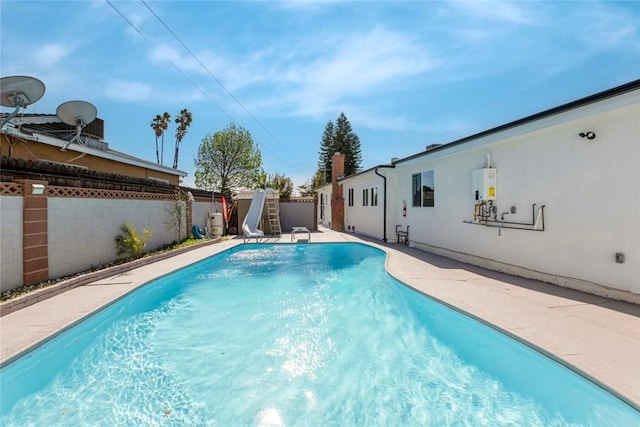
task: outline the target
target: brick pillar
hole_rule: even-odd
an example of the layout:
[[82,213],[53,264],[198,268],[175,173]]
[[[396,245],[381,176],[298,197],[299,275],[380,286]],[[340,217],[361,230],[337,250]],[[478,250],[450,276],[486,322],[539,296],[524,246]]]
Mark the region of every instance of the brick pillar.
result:
[[193,211],[193,206],[194,198],[191,192],[187,192],[186,201],[186,238],[189,238],[191,235],[191,230],[193,223],[193,217],[192,219]]
[[22,180],[23,190],[23,284],[26,285],[34,284],[48,280],[48,214],[47,181]]
[[344,170],[345,156],[340,153],[335,153],[332,158],[332,193],[331,216],[331,229],[338,231],[344,231],[344,207],[343,186],[338,183],[338,179],[344,178]]

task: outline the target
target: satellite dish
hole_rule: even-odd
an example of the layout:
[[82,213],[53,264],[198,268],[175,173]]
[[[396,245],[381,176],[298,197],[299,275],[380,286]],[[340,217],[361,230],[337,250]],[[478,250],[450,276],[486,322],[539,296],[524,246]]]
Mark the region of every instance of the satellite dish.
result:
[[65,151],[70,144],[78,139],[83,128],[88,124],[94,121],[97,116],[97,110],[95,106],[89,102],[76,100],[77,101],[69,101],[59,105],[56,111],[56,114],[61,121],[72,126],[76,126],[77,133],[71,140],[66,142],[61,149],[61,151]]
[[45,90],[45,86],[43,82],[36,78],[25,76],[9,76],[0,78],[0,105],[7,107],[15,107],[15,110],[6,117],[0,125],[0,129],[12,118],[16,115],[21,108],[26,107],[38,101],[44,94]]

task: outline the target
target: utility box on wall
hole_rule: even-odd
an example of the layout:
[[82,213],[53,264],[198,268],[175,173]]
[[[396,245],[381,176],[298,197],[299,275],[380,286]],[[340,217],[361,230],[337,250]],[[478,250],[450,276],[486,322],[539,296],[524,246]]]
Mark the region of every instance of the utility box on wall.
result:
[[484,168],[482,169],[474,170],[472,173],[472,182],[473,196],[475,201],[490,200],[495,200],[497,196],[497,169],[493,168]]

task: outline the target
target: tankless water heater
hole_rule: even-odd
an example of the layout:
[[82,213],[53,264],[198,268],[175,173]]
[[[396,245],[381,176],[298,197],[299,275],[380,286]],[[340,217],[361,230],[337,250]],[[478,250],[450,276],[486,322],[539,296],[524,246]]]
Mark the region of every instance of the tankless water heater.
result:
[[472,182],[473,196],[475,201],[491,200],[495,200],[497,196],[497,168],[483,168],[472,171]]

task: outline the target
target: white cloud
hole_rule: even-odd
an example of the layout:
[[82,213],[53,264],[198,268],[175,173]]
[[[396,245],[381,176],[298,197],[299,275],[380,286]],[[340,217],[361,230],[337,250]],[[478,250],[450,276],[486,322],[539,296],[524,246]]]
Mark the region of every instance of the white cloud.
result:
[[116,80],[112,80],[107,82],[105,89],[105,95],[113,100],[129,102],[137,102],[147,100],[151,97],[153,91],[151,86],[145,83],[133,81]]
[[599,50],[623,47],[633,47],[637,49],[640,45],[639,41],[640,25],[636,18],[630,15],[625,11],[606,5],[594,4],[589,7],[576,10],[572,20],[572,34],[590,50]]
[[41,47],[35,51],[35,57],[34,59],[36,63],[39,66],[43,68],[47,68],[55,66],[71,53],[70,49],[60,44],[46,44]]
[[[373,98],[377,94],[386,93],[403,84],[405,79],[423,74],[441,65],[441,61],[432,57],[426,48],[415,38],[409,35],[377,27],[365,32],[356,32],[340,37],[317,37],[322,41],[298,46],[296,54],[291,54],[296,48],[289,48],[290,56],[274,69],[260,76],[264,81],[269,81],[275,90],[252,102],[254,108],[290,115],[317,118],[337,114],[346,104]],[[361,109],[363,120],[378,128],[382,126],[404,127],[403,119],[381,119],[373,115],[366,120],[366,109]]]
[[[414,36],[380,27],[375,27],[367,31],[360,31],[340,36],[316,34],[305,39],[275,43],[265,49],[249,51],[243,55],[221,55],[205,51],[195,52],[199,59],[214,76],[252,112],[316,118],[336,114],[347,103],[354,99],[362,100],[373,97],[378,93],[385,93],[402,84],[404,79],[420,75],[440,66],[441,62],[430,55],[427,48]],[[186,72],[208,75],[207,71],[188,53],[167,45],[158,45],[151,50],[150,57],[154,63],[170,61]],[[376,128],[391,127],[395,129],[404,127],[404,119],[379,118],[372,112],[365,114],[366,109],[360,109],[363,120]],[[208,93],[225,96],[224,107],[235,114],[242,110],[209,75]],[[251,98],[244,97],[242,93],[251,93]]]
[[340,47],[330,56],[318,58],[306,68],[304,75],[306,89],[316,88],[323,93],[331,93],[335,96],[350,94],[358,94],[374,91],[384,90],[384,85],[401,78],[423,73],[437,66],[438,62],[430,58],[424,48],[420,46],[409,36],[379,28],[375,28],[369,32],[353,34],[340,41],[335,45]]
[[502,2],[473,0],[469,1],[461,1],[455,0],[450,2],[457,10],[465,15],[478,19],[494,21],[500,21],[516,25],[526,24],[531,23],[531,18],[528,13],[522,5],[522,3],[518,4]]

